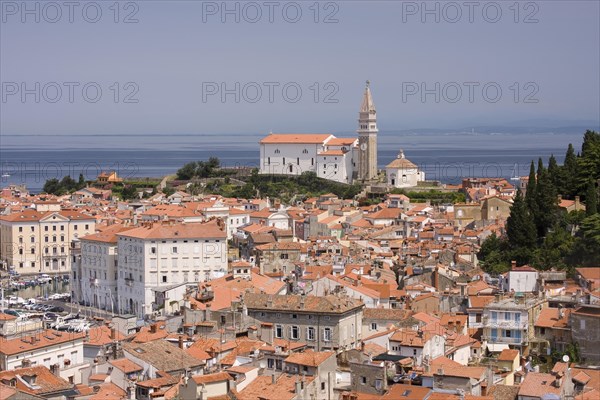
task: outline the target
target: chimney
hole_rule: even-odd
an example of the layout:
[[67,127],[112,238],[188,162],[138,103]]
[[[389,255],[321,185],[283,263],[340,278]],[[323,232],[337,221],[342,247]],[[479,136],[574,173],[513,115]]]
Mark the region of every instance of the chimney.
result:
[[511,269],[515,269],[513,268],[517,267],[517,265],[516,260],[512,260],[511,263]]
[[116,329],[114,326],[110,328],[110,336],[111,340],[116,340],[117,336],[116,338]]
[[183,350],[184,348],[184,346],[183,335],[179,335],[179,348]]
[[50,365],[50,369],[51,373],[55,375],[56,376],[60,377],[60,367],[58,363]]
[[575,210],[579,210],[580,204],[580,198],[579,196],[575,196]]
[[156,333],[157,331],[158,323],[155,323],[150,326],[150,333]]

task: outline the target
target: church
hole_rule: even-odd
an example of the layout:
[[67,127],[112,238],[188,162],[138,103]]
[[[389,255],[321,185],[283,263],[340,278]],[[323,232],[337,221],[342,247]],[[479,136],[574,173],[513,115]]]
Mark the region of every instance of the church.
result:
[[[357,137],[351,138],[338,138],[330,134],[288,134],[272,133],[260,140],[260,174],[300,175],[306,171],[311,171],[321,178],[343,183],[349,183],[374,184],[378,182],[377,122],[376,111],[371,92],[369,81],[367,81],[359,113]],[[409,165],[402,155],[403,162],[394,161],[386,167],[387,174],[394,174],[393,178],[387,177],[387,186],[400,187],[416,186],[416,182],[424,179],[424,174],[413,164],[405,171],[401,169],[403,165]]]

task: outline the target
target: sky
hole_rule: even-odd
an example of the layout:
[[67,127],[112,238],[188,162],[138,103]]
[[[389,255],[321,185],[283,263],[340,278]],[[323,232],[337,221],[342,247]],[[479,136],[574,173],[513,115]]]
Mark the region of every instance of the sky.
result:
[[0,135],[202,134],[207,133],[327,132],[354,131],[365,83],[369,79],[378,114],[379,129],[385,131],[422,128],[442,129],[484,125],[502,125],[533,121],[539,125],[596,124],[600,117],[600,1],[459,1],[455,2],[419,1],[254,1],[101,1],[90,2],[0,1]]

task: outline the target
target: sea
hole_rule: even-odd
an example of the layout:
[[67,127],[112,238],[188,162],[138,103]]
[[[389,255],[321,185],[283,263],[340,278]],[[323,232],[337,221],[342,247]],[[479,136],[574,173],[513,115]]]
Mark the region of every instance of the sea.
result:
[[[24,184],[33,193],[40,192],[46,180],[70,175],[76,180],[82,173],[86,179],[95,179],[100,172],[114,170],[125,179],[143,179],[149,177],[160,177],[174,173],[187,162],[205,160],[211,157],[217,157],[225,167],[259,167],[259,140],[265,135],[246,133],[219,134],[103,135],[99,136],[81,135],[0,135],[0,186],[4,187],[10,184]],[[426,179],[455,184],[467,177],[501,177],[508,178],[528,175],[530,162],[541,157],[546,165],[550,155],[554,154],[559,164],[563,161],[568,144],[572,142],[577,152],[580,148],[584,131],[579,129],[570,132],[474,132],[412,131],[380,132],[378,136],[378,167],[383,168],[403,150],[406,158],[416,164],[426,175]],[[333,133],[339,137],[355,137],[355,132]]]

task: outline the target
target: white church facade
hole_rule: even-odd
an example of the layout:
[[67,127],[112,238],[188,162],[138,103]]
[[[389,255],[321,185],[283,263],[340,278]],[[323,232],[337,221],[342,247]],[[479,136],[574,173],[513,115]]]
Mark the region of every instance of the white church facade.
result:
[[[351,138],[338,138],[330,134],[288,134],[272,133],[260,140],[260,174],[300,175],[304,172],[311,171],[321,178],[343,183],[376,183],[378,179],[377,148],[377,130],[376,112],[368,80],[359,112],[357,137]],[[409,162],[412,166],[408,171],[402,171],[392,168],[393,179],[389,179],[390,169],[386,168],[388,185],[395,187],[407,187],[405,183],[412,183],[416,186],[416,182],[424,179],[424,174],[413,164]]]

